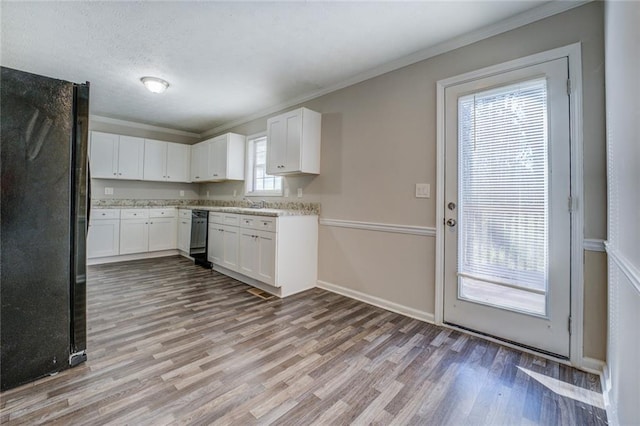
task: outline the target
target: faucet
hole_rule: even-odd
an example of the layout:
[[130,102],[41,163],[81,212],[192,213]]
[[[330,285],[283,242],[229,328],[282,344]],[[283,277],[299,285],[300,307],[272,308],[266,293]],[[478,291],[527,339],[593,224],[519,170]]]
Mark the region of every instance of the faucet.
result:
[[266,204],[266,202],[265,200],[261,200],[257,202],[255,202],[245,197],[244,200],[245,201],[249,204],[249,208],[260,209],[261,209],[265,208]]

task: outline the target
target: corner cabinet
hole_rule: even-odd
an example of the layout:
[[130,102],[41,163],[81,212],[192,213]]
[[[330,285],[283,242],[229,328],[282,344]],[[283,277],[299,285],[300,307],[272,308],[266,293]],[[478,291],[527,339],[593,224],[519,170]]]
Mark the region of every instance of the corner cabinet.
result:
[[245,137],[242,135],[230,133],[207,140],[192,146],[192,181],[197,182],[209,181],[210,182],[230,180],[244,180],[245,150]]
[[208,258],[213,264],[213,269],[278,296],[285,297],[315,287],[317,279],[318,216],[281,216],[277,217],[239,214],[226,214],[211,212],[209,222],[209,251]]
[[144,154],[144,139],[135,137],[112,134],[93,131],[91,135],[90,161],[91,163],[91,174],[93,178],[143,180]]
[[273,175],[316,174],[320,173],[321,122],[321,114],[306,108],[301,108],[270,118],[267,121],[267,173]]

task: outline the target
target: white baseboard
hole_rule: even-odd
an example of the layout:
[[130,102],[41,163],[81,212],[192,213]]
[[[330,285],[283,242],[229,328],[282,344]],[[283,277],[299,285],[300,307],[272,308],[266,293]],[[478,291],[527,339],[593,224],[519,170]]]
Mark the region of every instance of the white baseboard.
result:
[[175,250],[168,250],[149,252],[131,254],[87,259],[87,265],[94,265],[111,263],[127,261],[161,257],[174,256],[182,253],[180,251],[173,249]]
[[583,357],[582,360],[581,365],[575,367],[583,370],[597,375],[601,375],[605,367],[605,362],[594,358],[587,357]]
[[316,285],[320,288],[375,306],[393,312],[433,324],[434,322],[434,314],[425,312],[409,307],[361,292],[324,281],[318,280]]

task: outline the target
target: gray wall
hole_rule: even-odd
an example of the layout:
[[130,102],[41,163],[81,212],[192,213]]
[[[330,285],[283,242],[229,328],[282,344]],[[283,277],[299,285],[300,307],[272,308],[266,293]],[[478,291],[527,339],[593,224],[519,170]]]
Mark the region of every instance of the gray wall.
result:
[[[294,195],[298,187],[304,189],[303,201],[321,201],[323,218],[435,227],[436,213],[436,82],[441,79],[576,42],[582,42],[584,113],[585,238],[602,239],[606,238],[606,198],[604,102],[603,3],[592,3],[423,61],[306,102],[304,106],[323,113],[321,172],[319,176],[286,178],[286,184]],[[401,305],[411,310],[429,315],[434,313],[435,237],[407,235],[321,226],[319,238],[319,280]],[[585,332],[584,351],[586,356],[602,360],[605,356],[606,325],[606,300],[602,299],[606,286],[606,256],[602,253],[588,252],[589,266],[585,271]],[[208,191],[216,198],[231,198],[234,189],[242,195],[243,183],[202,184],[201,195]],[[266,130],[265,117],[234,128],[229,131],[247,135]],[[429,199],[414,199],[414,185],[419,182],[431,183],[433,197]]]
[[[125,198],[146,199],[199,199],[199,184],[151,182],[103,179],[92,179],[92,199],[121,199]],[[134,123],[132,125],[107,123],[90,118],[90,130],[166,141],[179,143],[192,144],[199,141],[199,137],[178,134],[158,128],[156,129],[142,128]],[[105,187],[113,188],[113,195],[105,195],[104,191]],[[184,196],[180,195],[180,190],[184,191]]]

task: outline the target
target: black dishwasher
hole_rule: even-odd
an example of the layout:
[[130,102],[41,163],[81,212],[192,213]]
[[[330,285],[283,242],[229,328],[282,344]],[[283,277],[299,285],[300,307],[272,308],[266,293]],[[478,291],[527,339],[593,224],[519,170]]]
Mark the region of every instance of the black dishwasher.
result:
[[208,268],[212,268],[212,264],[207,259],[208,211],[204,210],[192,210],[191,235],[190,249],[189,254],[194,260],[195,264]]

